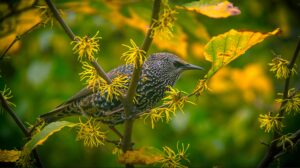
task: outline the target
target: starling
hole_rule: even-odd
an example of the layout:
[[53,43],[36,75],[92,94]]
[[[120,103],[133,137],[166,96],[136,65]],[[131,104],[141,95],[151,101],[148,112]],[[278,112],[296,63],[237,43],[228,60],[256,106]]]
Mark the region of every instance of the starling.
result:
[[[168,86],[173,86],[176,81],[184,70],[201,70],[204,68],[187,63],[175,55],[170,53],[163,52],[153,54],[144,62],[140,79],[136,91],[137,95],[136,100],[137,100],[134,104],[134,113],[140,113],[152,108],[164,97],[164,93],[168,90]],[[124,109],[121,101],[116,98],[114,98],[110,101],[106,99],[106,95],[99,92],[94,92],[90,89],[84,88],[67,101],[48,113],[42,115],[39,117],[47,123],[55,121],[65,117],[77,115],[84,115],[94,117],[105,123],[114,125],[123,122],[125,119]],[[133,70],[133,65],[123,65],[114,69],[107,73],[107,74],[112,80],[119,75],[127,75],[131,77]]]

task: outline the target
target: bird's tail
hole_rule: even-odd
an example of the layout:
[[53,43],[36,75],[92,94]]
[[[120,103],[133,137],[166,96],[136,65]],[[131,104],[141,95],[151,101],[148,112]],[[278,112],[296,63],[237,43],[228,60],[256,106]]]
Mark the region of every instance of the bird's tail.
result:
[[77,109],[75,106],[77,106],[73,103],[67,103],[69,104],[64,104],[59,106],[53,110],[45,114],[39,116],[40,120],[41,119],[46,123],[50,123],[58,120],[63,118],[81,114]]
[[35,132],[39,127],[43,127],[48,124],[56,121],[63,118],[81,114],[77,109],[76,105],[73,101],[72,103],[63,104],[59,106],[53,110],[45,114],[39,116],[39,117],[34,125],[30,130],[30,135],[33,135]]

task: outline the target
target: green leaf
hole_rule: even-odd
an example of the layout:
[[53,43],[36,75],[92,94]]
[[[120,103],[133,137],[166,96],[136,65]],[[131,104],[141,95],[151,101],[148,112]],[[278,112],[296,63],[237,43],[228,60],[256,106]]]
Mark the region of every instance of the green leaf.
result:
[[66,121],[56,121],[58,122],[53,122],[44,127],[41,131],[34,135],[25,145],[23,150],[26,151],[30,152],[31,151],[39,145],[42,145],[50,136],[56,132],[60,131],[62,128],[67,127],[73,127],[77,125],[78,124]]
[[209,78],[221,68],[229,63],[246,52],[249,49],[256,44],[263,41],[266,38],[272,35],[277,35],[280,31],[280,29],[275,29],[274,31],[266,33],[255,32],[245,31],[237,31],[232,29],[230,31],[212,38],[206,45],[204,48],[204,55],[206,60],[212,62],[212,66],[208,73],[207,73],[206,77]]

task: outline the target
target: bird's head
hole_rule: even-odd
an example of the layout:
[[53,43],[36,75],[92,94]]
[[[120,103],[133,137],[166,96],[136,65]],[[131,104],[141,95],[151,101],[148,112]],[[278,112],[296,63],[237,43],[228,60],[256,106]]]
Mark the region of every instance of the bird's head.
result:
[[161,52],[163,53],[157,53],[153,54],[148,58],[147,63],[150,64],[155,67],[155,69],[164,71],[163,72],[163,73],[168,74],[180,75],[183,71],[190,70],[204,70],[202,67],[191,64],[186,62],[179,57],[173,54],[165,52]]

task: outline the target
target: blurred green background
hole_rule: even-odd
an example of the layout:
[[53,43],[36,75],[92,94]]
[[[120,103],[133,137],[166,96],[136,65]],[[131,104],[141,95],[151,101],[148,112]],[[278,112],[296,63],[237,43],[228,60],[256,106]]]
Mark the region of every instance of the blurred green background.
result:
[[[135,123],[134,128],[133,140],[136,148],[144,146],[153,146],[157,148],[167,145],[175,149],[177,141],[192,145],[189,150],[190,167],[255,167],[262,158],[267,149],[260,141],[269,142],[272,134],[266,134],[259,128],[258,115],[269,111],[278,105],[274,103],[277,93],[283,90],[283,80],[275,80],[269,69],[268,65],[275,53],[285,58],[291,58],[300,32],[299,24],[300,8],[300,2],[296,0],[263,0],[239,1],[233,0],[234,5],[240,8],[242,14],[224,19],[214,19],[192,12],[178,10],[178,19],[174,29],[174,38],[154,41],[149,53],[165,51],[172,52],[193,63],[209,69],[210,63],[204,60],[203,53],[203,47],[211,37],[224,33],[232,29],[268,32],[278,28],[282,28],[282,34],[268,39],[248,51],[242,56],[216,74],[211,80],[209,85],[212,91],[202,96],[196,101],[198,105],[186,105],[184,109],[185,113],[178,112],[169,124],[159,122],[153,130],[150,123],[140,119]],[[82,71],[81,66],[72,50],[69,39],[57,22],[53,20],[53,25],[42,26],[26,35],[11,50],[6,58],[0,62],[1,78],[1,89],[6,85],[11,89],[14,96],[12,100],[16,105],[15,110],[24,122],[34,123],[37,116],[49,111],[72,96],[84,86],[78,75]],[[145,31],[151,15],[152,0],[119,0],[87,1],[55,0],[56,5],[63,10],[65,20],[77,36],[93,35],[99,30],[101,38],[100,45],[101,50],[97,61],[107,71],[124,63],[119,57],[126,49],[120,44],[128,44],[131,37],[138,44],[142,43]],[[115,156],[111,154],[113,146],[109,144],[92,149],[85,148],[81,142],[76,141],[76,132],[71,129],[65,129],[51,137],[38,150],[45,167],[120,167]],[[36,10],[31,10],[1,23],[0,47],[2,52],[17,34],[27,29],[39,20]],[[23,134],[8,114],[2,113],[0,117],[0,149],[20,149],[25,142]],[[204,76],[206,72],[186,72],[174,86],[178,89],[191,92],[199,79]],[[299,156],[300,152],[296,149],[293,154],[284,155],[280,160],[281,166],[300,166]],[[285,118],[284,129],[286,133],[296,131],[299,127],[299,116],[298,115]],[[30,5],[33,1],[14,0],[15,5]],[[300,84],[299,76],[292,78],[292,85],[299,88]],[[0,8],[4,13],[9,11],[3,1]],[[13,27],[12,31],[6,31],[9,24]],[[79,121],[75,118],[71,118],[72,121]],[[170,2],[182,3],[178,0]],[[116,128],[122,129],[121,125]]]

